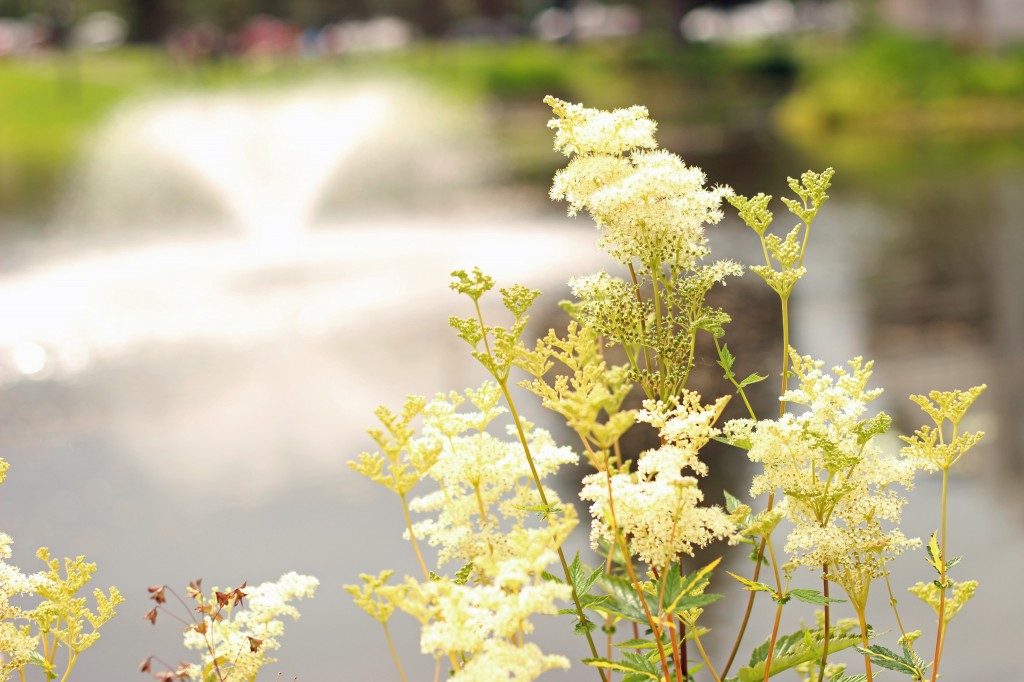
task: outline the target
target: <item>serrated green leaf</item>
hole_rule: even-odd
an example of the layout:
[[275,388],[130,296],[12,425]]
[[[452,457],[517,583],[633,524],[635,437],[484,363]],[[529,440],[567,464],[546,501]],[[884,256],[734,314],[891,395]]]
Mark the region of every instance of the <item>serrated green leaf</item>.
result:
[[618,643],[613,643],[613,647],[628,649],[653,649],[657,648],[657,644],[654,640],[638,639],[632,639]]
[[744,589],[751,591],[765,591],[775,595],[775,590],[768,585],[760,582],[756,582],[742,577],[727,571],[728,574],[742,584]]
[[564,581],[559,577],[554,575],[544,570],[541,574],[541,578],[546,581],[555,582],[560,584]]
[[639,676],[639,679],[646,679],[661,680],[661,673],[655,664],[644,656],[639,654],[624,652],[623,659],[617,661],[601,658],[595,658],[581,659],[584,664],[600,668],[620,671]]
[[760,375],[757,373],[752,373],[740,382],[739,383],[739,388],[743,388],[749,385],[756,384],[769,378],[766,376]]
[[[824,649],[824,633],[820,629],[812,631],[806,629],[777,638],[771,664],[770,677],[806,662],[820,659]],[[765,678],[765,666],[767,659],[769,641],[765,641],[753,651],[749,665],[739,670],[736,678],[737,682],[762,682]],[[832,630],[829,637],[829,652],[837,652],[850,647],[861,641],[859,634],[837,632]]]
[[830,678],[830,682],[867,682],[867,678],[866,674],[861,674],[850,676],[845,675],[841,673],[839,675],[834,677]]
[[585,594],[583,595],[578,595],[582,608],[586,609],[589,608],[595,608],[612,599],[607,595],[595,595]]
[[735,361],[735,357],[731,353],[728,348],[727,344],[723,344],[719,353],[719,358],[718,363],[723,369],[725,371],[724,378],[729,379],[733,378],[736,375],[731,371]]
[[720,557],[702,568],[684,577],[680,577],[678,572],[674,567],[665,572],[662,577],[664,598],[665,602],[664,612],[673,615],[677,615],[690,609],[704,606],[720,599],[722,595],[702,593],[710,581],[710,576],[721,561]]
[[576,591],[577,595],[583,595],[588,593],[594,584],[603,572],[603,568],[599,567],[595,569],[591,569],[580,560],[579,552],[578,551],[569,567],[569,573]]
[[933,532],[926,547],[928,563],[941,575],[942,574],[941,561],[941,551],[938,544],[937,538],[937,534]]
[[648,623],[647,618],[642,605],[636,591],[628,581],[620,577],[611,575],[602,575],[598,581],[605,590],[609,599],[601,605],[598,610],[615,615],[630,621],[640,623]]
[[[597,628],[597,626],[591,621],[586,618],[582,621],[577,620],[574,627],[574,634],[579,635],[585,635],[589,632]],[[575,613],[575,610],[570,612]]]
[[871,662],[881,667],[919,678],[924,678],[924,671],[918,667],[915,660],[916,654],[912,656],[906,654],[902,656],[881,645],[871,645],[867,648],[854,646],[857,651],[868,656]]
[[452,580],[453,583],[460,585],[465,585],[467,582],[471,573],[474,568],[474,564],[470,562],[465,565],[457,572]]
[[826,597],[820,592],[816,590],[806,589],[793,589],[786,593],[805,603],[819,605],[823,605],[829,603],[837,603],[844,602],[847,600]]
[[731,513],[744,504],[741,500],[728,492],[723,490],[723,494],[725,499],[727,512]]

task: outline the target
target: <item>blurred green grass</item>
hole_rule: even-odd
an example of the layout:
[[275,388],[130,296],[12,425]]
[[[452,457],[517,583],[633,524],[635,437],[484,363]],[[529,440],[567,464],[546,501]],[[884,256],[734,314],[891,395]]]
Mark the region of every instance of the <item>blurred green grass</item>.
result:
[[523,180],[547,180],[552,164],[540,99],[547,94],[605,109],[642,102],[663,124],[663,145],[681,149],[738,121],[773,121],[782,139],[809,152],[828,147],[829,164],[873,166],[880,155],[917,154],[915,141],[930,136],[961,139],[1013,135],[1024,129],[1024,47],[967,54],[946,43],[881,34],[847,42],[810,35],[789,40],[732,46],[691,45],[683,49],[663,39],[565,45],[518,41],[499,43],[421,43],[403,51],[347,55],[335,59],[258,62],[225,59],[185,67],[173,65],[159,48],[129,47],[112,52],[77,56],[51,55],[30,60],[0,60],[0,206],[7,213],[46,204],[90,134],[119,104],[134,99],[181,89],[269,88],[317,80],[413,79],[457,102],[489,104],[514,177]]

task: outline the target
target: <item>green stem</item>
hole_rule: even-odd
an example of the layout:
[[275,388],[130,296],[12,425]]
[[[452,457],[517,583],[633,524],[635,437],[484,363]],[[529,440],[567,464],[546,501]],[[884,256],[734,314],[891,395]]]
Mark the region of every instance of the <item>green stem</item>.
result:
[[880,554],[880,557],[882,561],[882,572],[887,588],[890,600],[890,604],[892,608],[903,640],[906,641],[906,632],[901,619],[897,606],[897,601],[894,595],[889,578],[889,574],[885,567],[885,560],[884,555]]
[[[823,607],[824,611],[824,631],[823,654],[821,660],[818,682],[823,682],[829,653],[830,621],[830,604],[826,601]],[[828,565],[824,563],[822,567],[823,573],[822,577],[823,589],[823,595],[827,600],[829,597],[829,582],[827,578]]]
[[[757,417],[750,403],[742,386],[735,379],[735,375],[730,368],[726,377],[733,385],[742,399],[746,408],[752,419],[756,421]],[[719,358],[722,359],[722,348],[717,337],[713,335],[712,336]]]
[[[804,257],[807,244],[809,240],[809,236],[811,225],[813,218],[805,223],[805,232],[803,241],[801,247],[801,253],[796,267],[801,267],[804,260]],[[804,207],[807,208],[806,202]]]
[[[542,504],[545,508],[549,508],[548,499],[532,456],[521,420],[505,380],[499,383],[514,422],[520,442],[525,454]],[[558,546],[557,552],[566,581],[571,587],[573,600],[580,623],[583,628],[593,658],[599,658],[596,646],[590,631],[585,625],[586,619],[577,589],[561,546]],[[610,682],[610,675],[606,679],[604,671],[599,669],[598,673],[602,680]]]
[[413,531],[408,505],[404,494],[400,494],[401,501],[407,529],[410,535],[410,539],[417,559],[420,565],[424,575],[424,579],[429,580],[429,573],[419,548],[417,539]]
[[[643,303],[641,295],[639,282],[633,265],[631,262],[628,267],[634,287],[635,296],[640,307],[640,322],[642,337],[646,337],[646,324],[643,312]],[[647,372],[651,372],[652,364],[649,348],[645,342],[643,348]]]
[[382,623],[388,645],[392,656],[398,670],[400,676],[403,682],[408,682],[391,637],[389,630],[386,624]]
[[77,653],[72,651],[70,655],[68,666],[64,674],[61,679],[61,682],[66,682],[76,662],[77,658]]
[[[867,633],[867,626],[865,612],[865,607],[855,604],[855,608],[858,617],[861,633],[862,647],[868,650],[869,644]],[[869,655],[865,653],[864,658],[867,682],[873,682],[873,676],[871,663]]]
[[694,641],[708,670],[716,682],[720,682],[724,676],[724,671],[721,676],[716,672],[712,665],[700,640],[698,629],[695,623],[691,623],[690,627],[693,634]]
[[[727,675],[736,657],[747,627],[752,611],[757,592],[751,591],[748,597],[747,605],[743,616],[741,622],[740,628],[726,664],[723,669],[722,674],[723,677]],[[762,565],[767,540],[766,536],[762,538],[757,555],[752,581],[757,582],[759,577]],[[774,493],[770,493],[769,497],[766,512],[773,508],[774,498]]]
[[940,571],[940,582],[942,586],[940,592],[936,641],[933,668],[931,682],[937,681],[940,661],[944,644],[946,593],[947,589],[946,582],[946,567],[947,515],[948,467],[942,470],[941,513]]
[[[782,368],[781,389],[780,396],[785,395],[788,389],[789,359],[789,325],[788,302],[788,296],[781,298],[782,321],[783,333],[783,355]],[[785,415],[787,404],[785,400],[780,400],[780,418]]]

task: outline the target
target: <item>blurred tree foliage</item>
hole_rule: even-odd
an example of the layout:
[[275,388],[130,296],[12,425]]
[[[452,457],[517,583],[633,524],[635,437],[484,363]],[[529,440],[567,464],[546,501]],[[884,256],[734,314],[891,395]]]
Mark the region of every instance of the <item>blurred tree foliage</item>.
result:
[[[51,17],[64,6],[78,16],[101,10],[113,11],[128,20],[133,40],[145,42],[159,41],[173,28],[207,20],[227,31],[237,30],[250,18],[259,14],[268,14],[291,21],[300,26],[319,26],[338,21],[384,15],[398,16],[411,22],[426,36],[441,36],[450,33],[462,22],[471,18],[499,19],[510,17],[526,23],[542,10],[552,6],[569,7],[578,0],[401,0],[0,0],[0,16],[22,16],[33,13]],[[694,6],[714,1],[718,4],[737,4],[744,0],[619,0],[614,3],[639,7],[648,19],[648,25],[658,31],[663,27],[668,35],[679,36],[677,26],[683,15]]]

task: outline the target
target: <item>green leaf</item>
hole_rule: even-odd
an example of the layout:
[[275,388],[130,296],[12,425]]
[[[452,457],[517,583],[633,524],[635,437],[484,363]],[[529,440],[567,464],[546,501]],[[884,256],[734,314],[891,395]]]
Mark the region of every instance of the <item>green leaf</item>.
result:
[[927,557],[928,563],[935,569],[937,573],[942,574],[941,551],[937,539],[937,533],[933,532],[926,547]]
[[671,567],[663,574],[659,590],[663,592],[665,601],[664,612],[669,614],[676,615],[687,610],[704,606],[720,599],[722,595],[702,593],[709,583],[711,574],[720,562],[719,558],[700,569],[682,578],[675,567]]
[[613,643],[613,647],[628,649],[654,649],[657,647],[657,643],[653,640],[639,639],[632,639],[618,643]]
[[612,614],[633,622],[642,623],[648,623],[646,615],[637,593],[630,582],[621,577],[610,575],[603,575],[600,579],[600,584],[606,590],[609,600],[600,606],[599,610]]
[[727,571],[728,574],[742,584],[744,589],[751,591],[764,591],[775,595],[775,589],[761,582],[756,582],[742,577]]
[[839,674],[840,675],[830,678],[830,682],[867,682],[867,678],[866,674],[861,674],[850,676]]
[[723,494],[726,502],[726,511],[731,514],[731,513],[744,504],[741,500],[728,492],[723,490]]
[[[574,627],[574,634],[579,635],[585,635],[598,627],[588,618],[585,618],[581,621],[577,620]],[[570,613],[575,613],[575,611],[571,609]]]
[[823,605],[829,603],[835,603],[844,602],[847,600],[833,598],[824,596],[821,592],[809,589],[793,589],[786,593],[805,603],[819,605]]
[[[807,662],[820,659],[824,649],[824,632],[820,629],[812,631],[806,629],[780,637],[776,640],[769,677]],[[749,665],[739,670],[736,678],[737,682],[762,682],[765,678],[765,665],[767,661],[769,641],[765,641],[752,652]],[[861,641],[859,634],[831,630],[829,637],[829,652],[837,652],[850,647]]]
[[732,372],[732,368],[735,361],[735,357],[731,353],[728,348],[727,344],[723,344],[719,353],[718,365],[722,367],[725,372],[724,377],[726,380],[731,379],[736,375]]
[[474,568],[474,564],[470,562],[465,565],[457,572],[452,580],[453,583],[460,585],[465,585],[467,582]]
[[753,373],[744,379],[739,383],[739,388],[743,388],[749,385],[755,384],[765,380],[770,377],[760,375],[757,373]]
[[657,665],[646,655],[627,652],[623,652],[623,659],[617,661],[601,658],[591,658],[581,660],[585,664],[600,668],[620,671],[637,675],[636,679],[645,679],[662,680],[661,672]]
[[871,645],[867,648],[855,646],[856,650],[868,656],[872,663],[884,668],[910,675],[921,680],[925,674],[918,664],[919,659],[914,652],[905,646],[903,656],[881,645]]
[[578,551],[569,567],[569,574],[575,588],[577,595],[583,595],[588,593],[603,571],[601,567],[595,569],[591,569],[580,560],[579,552]]

